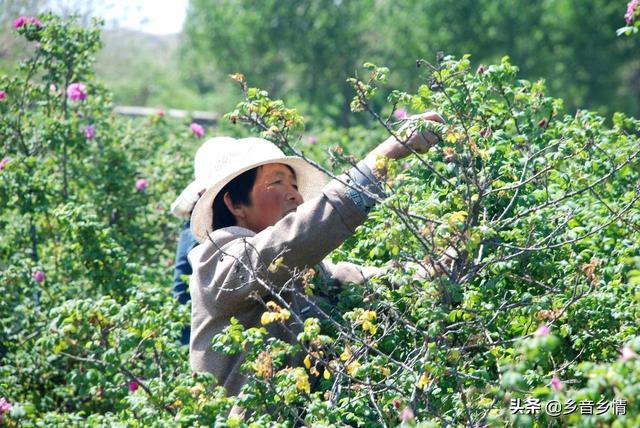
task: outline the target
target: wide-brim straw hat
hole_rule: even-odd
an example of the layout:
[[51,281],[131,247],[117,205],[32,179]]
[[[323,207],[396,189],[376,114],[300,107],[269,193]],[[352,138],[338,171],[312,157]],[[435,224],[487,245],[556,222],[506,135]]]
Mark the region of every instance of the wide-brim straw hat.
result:
[[266,140],[258,138],[251,138],[235,139],[227,137],[222,137],[209,140],[220,144],[208,144],[217,149],[210,152],[200,165],[208,171],[208,176],[202,180],[205,191],[196,203],[191,216],[191,230],[196,239],[201,243],[207,240],[209,235],[213,230],[213,202],[220,191],[232,180],[241,174],[253,168],[263,165],[273,163],[285,164],[292,168],[296,176],[298,190],[305,201],[319,195],[322,189],[328,181],[328,176],[302,158],[295,156],[287,156],[274,144]]

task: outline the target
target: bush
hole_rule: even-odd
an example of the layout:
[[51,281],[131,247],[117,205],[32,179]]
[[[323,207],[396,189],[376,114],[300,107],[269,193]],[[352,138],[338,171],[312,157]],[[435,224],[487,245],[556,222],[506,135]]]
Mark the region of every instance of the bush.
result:
[[[606,127],[604,119],[585,110],[566,116],[561,101],[544,96],[544,83],[518,80],[517,69],[505,58],[500,64],[472,69],[468,58],[439,57],[437,63],[419,62],[430,74],[416,95],[393,90],[387,101],[394,107],[383,115],[372,108],[390,70],[367,63],[369,81],[352,80],[356,94],[351,108],[369,112],[391,133],[400,108],[419,112],[429,108],[442,113],[447,124],[432,126],[443,142],[425,155],[389,164],[389,197],[354,237],[333,254],[335,261],[347,259],[369,264],[398,266],[384,279],[342,292],[338,305],[343,312],[328,330],[309,331],[299,345],[308,356],[310,378],[321,375],[319,391],[300,401],[297,415],[308,424],[394,425],[402,419],[437,425],[516,424],[636,424],[638,405],[631,387],[637,378],[611,374],[635,370],[636,288],[633,264],[639,250],[633,245],[638,231],[638,121],[616,113],[613,128]],[[241,76],[237,76],[247,99],[228,115],[233,121],[244,121],[291,153],[300,152],[293,143],[302,122],[295,112],[268,98],[268,94],[248,87]],[[274,365],[272,377],[265,379],[259,363],[247,366],[254,382],[244,389],[246,407],[275,401],[284,368]],[[608,400],[607,412],[582,416],[582,406],[571,412],[571,402]],[[445,271],[432,281],[413,279],[416,265]],[[275,354],[278,348],[260,339],[251,355]],[[561,400],[565,414],[544,413],[547,401]],[[542,411],[518,409],[526,400],[542,400]],[[442,266],[443,254],[452,247],[458,255],[452,266]],[[626,400],[626,417],[614,413],[614,400]],[[249,328],[242,337],[248,341],[258,330]],[[352,162],[338,149],[333,153],[347,163]]]
[[0,244],[0,292],[4,293],[0,306],[0,395],[13,404],[13,410],[5,415],[5,423],[27,426],[85,424],[110,426],[135,421],[142,426],[177,420],[184,408],[193,408],[199,422],[213,421],[229,401],[219,395],[203,393],[213,382],[205,376],[192,377],[188,364],[188,350],[176,340],[189,318],[189,307],[180,306],[170,297],[169,286],[178,227],[168,214],[168,207],[177,191],[192,178],[192,156],[198,143],[186,124],[176,127],[159,114],[140,122],[130,122],[112,115],[111,94],[95,80],[91,67],[96,50],[100,48],[98,21],[88,30],[46,14],[19,27],[17,33],[35,44],[34,54],[19,65],[14,76],[0,79],[5,96],[0,103],[0,131],[4,161],[0,176],[0,226],[3,238]]
[[[594,113],[564,114],[562,101],[545,96],[544,83],[518,80],[517,69],[506,58],[499,64],[472,69],[469,58],[438,57],[436,63],[419,62],[428,75],[416,95],[394,90],[387,101],[376,98],[390,70],[367,63],[368,80],[351,79],[356,94],[351,109],[370,112],[379,129],[306,131],[298,113],[236,76],[246,98],[227,117],[245,123],[289,152],[312,157],[330,174],[355,161],[344,153],[362,155],[371,141],[385,137],[408,111],[437,110],[447,120],[445,125],[428,125],[443,141],[429,152],[402,162],[387,161],[389,195],[352,238],[333,254],[333,258],[390,267],[387,276],[344,289],[337,300],[337,312],[328,320],[307,319],[295,346],[269,338],[263,326],[243,326],[234,321],[211,345],[221,352],[246,352],[248,381],[239,397],[226,397],[211,376],[190,373],[187,350],[176,341],[190,311],[170,298],[169,279],[177,227],[169,218],[166,208],[191,175],[191,157],[197,141],[185,124],[176,127],[158,114],[141,123],[124,121],[110,114],[110,94],[95,81],[90,65],[99,46],[98,22],[88,30],[48,15],[24,22],[16,32],[35,44],[34,54],[19,66],[14,77],[1,77],[0,124],[4,160],[0,172],[0,294],[0,393],[4,422],[10,426],[88,425],[103,426],[245,425],[372,426],[526,425],[638,426],[640,411],[637,315],[640,275],[638,192],[639,121],[617,113],[610,128]],[[304,367],[282,367],[283,356],[300,350],[306,354]],[[441,272],[432,279],[415,279],[419,267]],[[228,416],[233,403],[252,410],[242,416]],[[558,400],[565,414],[553,416],[548,403]],[[316,292],[322,285],[307,277],[308,293]],[[593,400],[593,416],[580,413]],[[456,249],[452,264],[443,254]],[[328,147],[330,160],[320,161]],[[381,112],[372,106],[387,103]]]

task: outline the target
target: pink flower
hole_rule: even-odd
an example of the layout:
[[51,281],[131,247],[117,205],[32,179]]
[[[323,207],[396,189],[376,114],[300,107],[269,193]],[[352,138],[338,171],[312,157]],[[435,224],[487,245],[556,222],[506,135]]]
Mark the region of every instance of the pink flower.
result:
[[411,166],[410,162],[404,162],[402,165],[403,170],[406,170],[410,168]]
[[165,111],[163,109],[159,109],[156,111],[156,115],[159,117],[164,117],[165,115]]
[[631,0],[627,5],[627,10],[624,16],[625,19],[628,25],[631,25],[634,21],[634,16],[639,3],[639,0]]
[[128,391],[131,393],[133,393],[138,390],[140,384],[139,384],[138,380],[134,379],[128,381]]
[[484,74],[484,73],[486,70],[485,66],[482,64],[480,64],[477,69],[476,72],[476,74],[480,75]]
[[44,282],[45,278],[45,273],[41,271],[36,271],[32,274],[32,278],[36,283],[40,284]]
[[541,119],[538,123],[538,125],[540,128],[544,128],[546,125],[547,124],[547,120],[545,118]]
[[143,191],[148,188],[149,183],[148,182],[146,179],[142,178],[140,179],[138,179],[135,184],[135,187],[137,191]]
[[96,130],[95,132],[95,128],[93,125],[89,125],[84,128],[84,135],[87,140],[91,140],[95,138]]
[[404,120],[408,118],[408,116],[407,111],[403,108],[399,108],[394,111],[394,117],[398,120]]
[[205,132],[204,128],[200,125],[199,124],[194,122],[190,124],[190,128],[193,133],[199,138],[201,138],[204,136]]
[[313,135],[309,135],[308,138],[308,143],[312,145],[315,145],[317,142],[317,136]]
[[26,18],[25,16],[21,16],[13,21],[12,26],[12,28],[16,29],[22,27],[26,22]]
[[405,407],[401,413],[400,416],[401,421],[405,422],[408,421],[413,420],[415,416],[411,408],[409,407]]
[[5,99],[7,97],[7,93],[3,90],[0,90],[0,101]]
[[72,101],[81,101],[87,99],[86,85],[82,83],[73,83],[68,86],[67,91],[67,97]]
[[624,346],[621,350],[621,359],[624,363],[625,362],[638,356],[637,355],[630,347]]
[[40,20],[35,17],[27,16],[20,16],[20,17],[14,20],[11,26],[15,29],[21,28],[25,25],[29,24],[34,25],[41,28],[42,24]]
[[550,382],[550,385],[552,389],[556,392],[559,392],[562,388],[562,383],[559,378],[558,378],[555,376],[554,375]]
[[9,162],[9,159],[7,158],[2,158],[4,159],[0,160],[0,170],[3,170]]
[[13,407],[12,405],[6,398],[2,397],[0,399],[0,415],[5,413],[11,411]]
[[548,325],[542,325],[535,331],[534,335],[538,337],[542,337],[546,336],[550,333],[550,329]]

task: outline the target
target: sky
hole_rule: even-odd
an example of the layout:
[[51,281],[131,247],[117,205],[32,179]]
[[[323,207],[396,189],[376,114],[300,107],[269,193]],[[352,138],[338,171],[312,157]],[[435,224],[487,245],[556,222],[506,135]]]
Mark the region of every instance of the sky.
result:
[[134,29],[154,34],[169,34],[180,33],[185,19],[188,0],[111,0],[114,6],[104,11],[103,16],[108,22],[112,20],[117,20],[119,26],[125,28]]
[[68,10],[82,7],[84,12],[89,9],[92,15],[101,16],[106,20],[106,28],[119,27],[141,31],[153,34],[175,34],[181,31],[186,15],[188,0],[95,0],[86,2],[75,0],[54,0],[53,6]]

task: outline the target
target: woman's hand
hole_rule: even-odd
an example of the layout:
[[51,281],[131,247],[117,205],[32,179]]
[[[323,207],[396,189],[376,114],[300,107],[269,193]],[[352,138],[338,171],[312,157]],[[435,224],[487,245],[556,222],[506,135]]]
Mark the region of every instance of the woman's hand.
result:
[[417,130],[419,121],[428,121],[444,123],[443,118],[438,114],[434,112],[427,112],[409,117],[407,123],[402,126],[398,132],[398,136],[402,141],[406,141],[404,145],[392,136],[391,139],[393,144],[400,146],[395,149],[399,151],[405,149],[405,153],[400,153],[400,157],[394,159],[398,159],[407,156],[411,153],[406,147],[410,148],[419,153],[426,153],[428,150],[439,142],[439,137],[433,132],[428,130],[422,131]]
[[[373,150],[365,157],[364,162],[375,172],[381,168],[376,168],[377,159],[381,156],[392,159],[402,159],[412,153],[412,150],[418,153],[425,153],[432,147],[438,143],[439,139],[437,135],[431,131],[418,131],[417,126],[417,121],[428,121],[444,123],[443,119],[438,113],[432,112],[427,112],[410,117],[397,133],[397,136],[391,136]],[[385,171],[377,171],[382,173]]]

